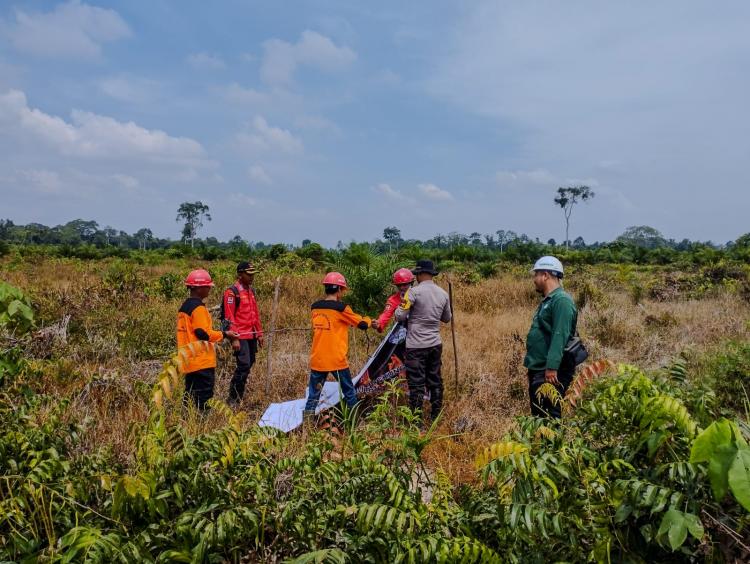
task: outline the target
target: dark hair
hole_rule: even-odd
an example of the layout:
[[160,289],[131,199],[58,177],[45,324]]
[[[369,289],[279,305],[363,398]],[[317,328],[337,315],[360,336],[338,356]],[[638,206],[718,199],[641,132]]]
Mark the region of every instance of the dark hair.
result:
[[338,292],[340,288],[340,286],[333,284],[325,284],[324,286],[324,290],[326,295],[332,295]]

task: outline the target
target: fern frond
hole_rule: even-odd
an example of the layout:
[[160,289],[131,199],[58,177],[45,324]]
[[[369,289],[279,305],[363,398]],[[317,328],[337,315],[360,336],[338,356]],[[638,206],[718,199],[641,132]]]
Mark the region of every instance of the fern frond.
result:
[[510,458],[520,463],[522,457],[529,449],[523,444],[511,441],[503,441],[491,445],[483,450],[477,457],[475,461],[475,467],[479,470],[494,460]]
[[571,405],[575,407],[577,402],[581,398],[584,391],[591,383],[606,373],[612,371],[615,365],[610,360],[600,360],[584,366],[580,371],[569,387],[566,393],[565,398]]
[[207,341],[195,341],[180,348],[174,356],[165,362],[161,371],[157,376],[157,380],[152,395],[152,401],[157,407],[161,409],[165,399],[174,400],[175,393],[181,382],[181,375],[184,374],[185,367],[190,360],[196,356],[206,352],[215,346]]
[[338,548],[329,549],[319,550],[301,555],[295,559],[290,561],[290,564],[345,564],[348,560],[346,553]]
[[71,529],[60,539],[61,555],[62,561],[69,562],[97,563],[111,561],[119,551],[120,545],[120,538],[114,533],[105,534],[97,528],[79,526]]
[[435,535],[418,542],[404,542],[405,553],[399,554],[393,561],[397,563],[405,562],[412,563],[435,562],[455,562],[468,564],[477,563],[502,563],[500,556],[493,550],[477,540],[467,537],[462,537],[447,538]]
[[654,424],[658,425],[667,422],[671,422],[689,438],[695,437],[699,429],[698,425],[692,418],[689,412],[683,403],[679,399],[667,395],[661,394],[647,400],[644,406],[644,415],[641,421],[641,426],[644,427]]
[[548,382],[544,382],[536,391],[536,398],[538,402],[541,402],[542,398],[545,398],[552,402],[554,405],[558,405],[562,402],[562,397],[560,393],[554,385]]
[[537,440],[544,438],[551,441],[555,439],[557,435],[555,431],[546,425],[542,425],[535,431],[534,438]]
[[397,532],[401,534],[415,534],[421,526],[422,517],[417,511],[403,511],[395,507],[376,503],[372,504],[363,504],[345,509],[346,513],[354,517],[358,529],[369,534],[376,533]]
[[667,376],[672,380],[683,383],[687,380],[687,360],[684,356],[680,356],[672,362],[666,371]]

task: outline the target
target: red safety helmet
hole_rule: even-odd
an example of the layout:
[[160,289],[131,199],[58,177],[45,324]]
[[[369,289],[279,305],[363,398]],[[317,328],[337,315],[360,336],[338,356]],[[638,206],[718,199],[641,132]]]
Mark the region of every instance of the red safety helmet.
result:
[[394,285],[400,285],[412,283],[414,281],[415,277],[409,269],[405,268],[401,268],[394,273],[392,278]]
[[188,287],[213,287],[214,284],[210,275],[206,270],[202,269],[197,269],[190,272],[185,280],[185,285]]
[[348,288],[347,283],[345,277],[341,274],[337,272],[330,272],[326,274],[326,275],[322,283],[325,285],[334,285],[339,286],[343,288]]

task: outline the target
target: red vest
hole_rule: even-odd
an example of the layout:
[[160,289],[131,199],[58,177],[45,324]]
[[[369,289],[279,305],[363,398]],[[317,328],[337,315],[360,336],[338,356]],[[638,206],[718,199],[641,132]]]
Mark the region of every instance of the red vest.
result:
[[223,296],[225,317],[229,322],[229,330],[238,332],[241,339],[250,339],[262,337],[263,333],[255,295],[253,289],[243,287],[240,282],[236,282],[233,287],[238,292],[238,299],[230,287],[225,291]]
[[389,297],[387,301],[384,309],[378,319],[378,331],[383,332],[385,328],[393,317],[395,311],[401,303],[403,298],[400,292],[396,292]]

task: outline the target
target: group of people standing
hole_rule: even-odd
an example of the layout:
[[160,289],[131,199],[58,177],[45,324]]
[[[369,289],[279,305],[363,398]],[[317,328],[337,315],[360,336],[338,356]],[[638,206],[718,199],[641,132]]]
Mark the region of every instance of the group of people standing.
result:
[[[438,272],[431,260],[418,260],[414,269],[399,268],[391,278],[397,290],[387,299],[383,313],[376,319],[357,314],[342,301],[348,287],[345,277],[337,272],[330,272],[323,278],[323,297],[311,305],[312,342],[308,391],[303,417],[308,420],[314,417],[324,383],[331,374],[339,383],[344,403],[353,410],[358,402],[348,362],[349,328],[372,329],[382,333],[393,319],[407,328],[405,360],[410,409],[422,416],[425,392],[429,393],[430,408],[429,417],[433,422],[443,409],[442,355],[441,324],[451,322],[452,308],[448,293],[433,281]],[[204,302],[214,284],[209,273],[202,269],[191,271],[185,282],[190,294],[179,310],[177,321],[177,344],[180,349],[196,341],[218,342],[225,338],[231,341],[236,363],[227,399],[230,406],[237,407],[241,401],[258,349],[263,346],[263,331],[253,284],[256,269],[248,261],[237,264],[237,281],[223,292],[221,308],[222,330],[214,330]],[[527,370],[532,415],[560,417],[559,401],[539,393],[543,383],[550,383],[563,396],[573,378],[576,363],[568,352],[570,340],[576,335],[577,314],[574,302],[562,288],[563,266],[555,257],[542,257],[532,268],[534,285],[543,298],[534,316],[527,338],[527,353],[523,362]],[[212,346],[187,360],[185,368],[186,395],[202,410],[213,395],[217,354]]]
[[314,417],[324,382],[330,373],[339,381],[345,402],[351,408],[356,407],[357,401],[347,357],[349,326],[365,330],[372,328],[382,333],[392,318],[407,326],[405,362],[409,392],[409,404],[412,409],[421,413],[425,389],[429,392],[431,405],[430,416],[434,421],[442,409],[443,387],[441,372],[442,341],[440,335],[440,324],[451,321],[451,309],[448,294],[433,282],[433,277],[438,275],[431,260],[419,260],[414,270],[400,269],[393,274],[393,282],[397,289],[388,299],[381,315],[376,320],[356,314],[341,300],[348,288],[344,275],[336,272],[328,273],[323,281],[325,298],[312,305],[313,342],[310,364],[311,371],[307,399],[303,416],[308,419]]

